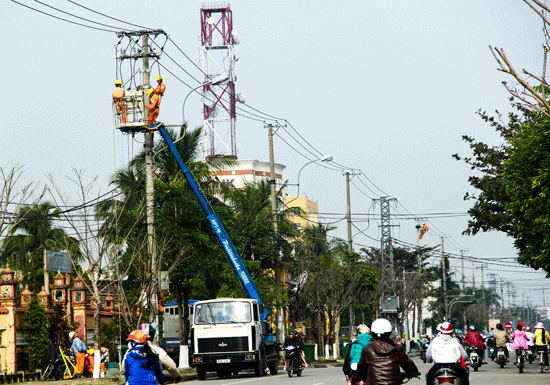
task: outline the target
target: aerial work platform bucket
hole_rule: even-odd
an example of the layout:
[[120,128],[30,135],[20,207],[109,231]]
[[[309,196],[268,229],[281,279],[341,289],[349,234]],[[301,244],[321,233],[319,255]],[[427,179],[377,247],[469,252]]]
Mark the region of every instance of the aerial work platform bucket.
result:
[[113,114],[115,121],[115,127],[123,132],[139,132],[147,130],[146,126],[143,120],[144,104],[144,90],[126,90],[124,100],[113,100],[112,109],[113,107]]

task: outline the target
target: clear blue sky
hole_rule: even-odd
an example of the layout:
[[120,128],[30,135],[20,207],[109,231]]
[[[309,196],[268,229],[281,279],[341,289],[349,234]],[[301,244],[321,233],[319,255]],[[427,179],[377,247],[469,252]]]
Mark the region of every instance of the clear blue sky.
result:
[[[333,234],[346,239],[344,166],[362,170],[362,176],[352,179],[352,213],[363,214],[354,218],[354,247],[378,246],[379,206],[372,206],[373,199],[388,195],[399,200],[391,212],[421,216],[432,213],[465,213],[472,203],[462,199],[466,191],[473,192],[466,181],[472,170],[451,158],[451,154],[469,155],[469,149],[460,137],[465,134],[495,145],[501,142],[497,134],[475,114],[478,109],[509,111],[508,95],[501,82],[514,80],[497,71],[497,64],[487,46],[502,47],[518,69],[526,68],[537,74],[541,72],[543,37],[539,17],[521,0],[407,1],[231,1],[235,28],[242,42],[234,49],[241,59],[236,63],[237,91],[245,94],[247,103],[263,112],[289,121],[294,129],[279,130],[275,142],[275,161],[286,165],[284,179],[295,185],[298,171],[314,155],[331,153],[334,157],[333,171],[310,164],[300,173],[300,192],[319,202],[321,213],[340,228]],[[0,66],[6,90],[0,110],[6,120],[0,165],[16,163],[26,166],[25,179],[44,184],[51,173],[69,194],[73,190],[66,178],[72,168],[85,170],[88,178],[99,176],[96,188],[106,193],[110,176],[142,148],[142,137],[131,138],[113,130],[110,96],[115,78],[115,34],[82,27],[48,17],[10,1],[0,2],[0,48],[4,54]],[[163,29],[192,60],[198,63],[201,1],[102,1],[76,0],[80,4],[113,17],[136,24]],[[444,250],[458,255],[461,248],[477,258],[514,258],[513,242],[501,234],[483,234],[472,237],[461,236],[469,218],[463,215],[446,218],[430,216],[423,244],[432,245],[448,234]],[[262,122],[239,117],[237,121],[238,158],[268,160],[267,134]],[[181,107],[189,88],[167,72],[162,72],[167,86],[159,120],[173,124],[181,124]],[[533,279],[545,276],[520,267],[491,266],[499,278],[517,281],[516,288],[541,304],[541,293],[529,291]],[[95,14],[66,1],[43,0],[61,10],[123,29],[131,26]],[[394,220],[393,236],[405,242],[416,244],[414,220]],[[165,51],[198,80],[201,72],[170,42]],[[187,100],[185,115],[193,127],[201,124],[200,100],[198,96]],[[190,86],[199,85],[165,55],[161,63]],[[73,21],[91,24],[60,13],[31,0],[17,0],[29,6]],[[472,264],[466,263],[466,278],[471,283]],[[366,222],[364,214],[375,212],[377,217]],[[461,266],[459,260],[452,260],[453,269]],[[475,282],[482,281],[479,271]]]

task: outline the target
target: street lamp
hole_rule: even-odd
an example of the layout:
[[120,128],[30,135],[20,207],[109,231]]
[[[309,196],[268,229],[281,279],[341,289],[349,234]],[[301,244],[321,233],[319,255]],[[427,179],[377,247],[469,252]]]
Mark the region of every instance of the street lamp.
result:
[[449,321],[451,318],[452,310],[452,306],[456,303],[467,303],[472,304],[477,303],[477,300],[461,300],[453,299],[449,304],[449,312],[448,310],[449,317]]
[[184,114],[185,104],[188,97],[199,88],[207,85],[211,85],[213,86],[218,85],[228,80],[230,75],[226,74],[221,74],[223,75],[218,76],[210,81],[209,82],[203,83],[196,87],[191,90],[187,95],[184,100],[182,107],[182,127],[183,125],[186,129],[185,115]]
[[330,154],[328,154],[320,158],[312,160],[306,163],[300,168],[297,179],[297,185],[298,189],[296,197],[287,203],[286,202],[285,206],[289,204],[295,200],[298,199],[299,195],[300,187],[299,181],[300,179],[300,175],[302,171],[305,167],[306,166],[314,162],[320,161],[321,162],[330,162],[333,160],[333,156]]

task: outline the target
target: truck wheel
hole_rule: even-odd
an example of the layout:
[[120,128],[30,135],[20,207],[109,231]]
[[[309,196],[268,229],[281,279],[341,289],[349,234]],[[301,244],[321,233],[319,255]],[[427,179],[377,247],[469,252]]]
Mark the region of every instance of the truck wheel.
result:
[[201,381],[206,379],[206,369],[202,366],[197,366],[197,369],[198,379],[201,380]]
[[271,374],[273,375],[277,375],[278,371],[278,364],[277,360],[274,360],[267,363],[267,364]]

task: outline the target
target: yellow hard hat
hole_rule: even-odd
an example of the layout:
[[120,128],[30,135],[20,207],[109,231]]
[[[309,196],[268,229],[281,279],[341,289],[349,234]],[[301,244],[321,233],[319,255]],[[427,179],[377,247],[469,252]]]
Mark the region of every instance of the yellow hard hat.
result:
[[115,83],[115,85],[120,85],[123,83],[119,80],[116,80]]
[[156,77],[157,82],[158,80],[162,80],[163,79],[161,75],[160,75]]
[[147,91],[147,95],[149,95],[149,96],[154,92],[153,89],[148,89]]
[[88,354],[90,355],[94,355],[95,351],[93,348],[91,348],[88,350]]

